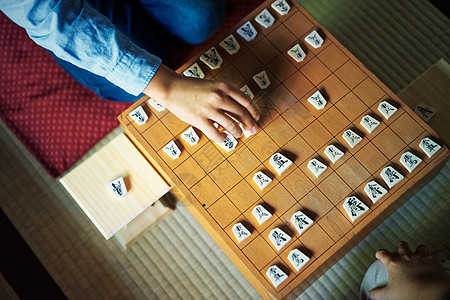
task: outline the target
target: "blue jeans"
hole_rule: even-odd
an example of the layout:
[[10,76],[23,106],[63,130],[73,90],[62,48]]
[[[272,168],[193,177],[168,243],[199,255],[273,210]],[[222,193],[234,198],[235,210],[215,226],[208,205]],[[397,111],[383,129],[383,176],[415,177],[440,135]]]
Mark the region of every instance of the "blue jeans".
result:
[[[220,26],[225,12],[223,0],[87,0],[89,4],[111,20],[114,25],[137,45],[160,58],[167,64],[167,59],[163,45],[168,43],[172,40],[177,39],[189,44],[195,44],[200,43],[206,39]],[[108,100],[124,102],[133,102],[139,99],[142,95],[135,96],[126,92],[103,77],[99,76],[58,58],[53,55],[58,64],[77,81],[97,93],[100,97]]]

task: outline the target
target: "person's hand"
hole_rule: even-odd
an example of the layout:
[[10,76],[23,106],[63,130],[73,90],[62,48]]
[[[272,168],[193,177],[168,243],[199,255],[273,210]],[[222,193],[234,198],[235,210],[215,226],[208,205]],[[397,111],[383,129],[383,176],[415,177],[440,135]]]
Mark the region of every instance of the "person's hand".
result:
[[387,286],[373,289],[369,293],[369,298],[374,300],[383,299],[425,299],[429,300],[436,299],[440,299],[447,292],[450,287],[450,277],[441,262],[446,258],[441,254],[436,252],[432,253],[426,246],[422,245],[418,246],[414,254],[406,242],[400,242],[397,247],[398,252],[391,252],[383,249],[376,251],[376,256],[384,265],[388,272],[388,282]]
[[224,129],[237,138],[242,137],[242,131],[238,123],[242,123],[246,130],[255,133],[259,128],[256,122],[259,120],[259,115],[251,100],[239,90],[222,82],[204,80],[187,77],[177,74],[164,65],[161,65],[144,92],[164,106],[182,120],[196,127],[206,134],[209,138],[219,143],[225,140],[226,134],[218,130],[214,125],[214,123],[221,125]]

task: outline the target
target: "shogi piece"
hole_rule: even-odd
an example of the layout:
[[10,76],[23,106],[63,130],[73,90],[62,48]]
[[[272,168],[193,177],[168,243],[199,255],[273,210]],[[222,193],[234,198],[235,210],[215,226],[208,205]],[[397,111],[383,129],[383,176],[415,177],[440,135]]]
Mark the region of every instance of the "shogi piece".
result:
[[351,147],[352,148],[353,148],[363,139],[359,135],[352,131],[352,130],[349,129],[344,132],[343,137]]
[[212,47],[207,51],[201,56],[200,55],[200,60],[206,64],[210,69],[214,70],[220,68],[223,62],[222,58],[215,47]]
[[268,28],[274,24],[275,20],[274,18],[267,9],[264,9],[262,12],[255,17],[255,21],[261,25],[266,28]]
[[324,152],[327,156],[332,162],[333,164],[337,162],[340,158],[344,156],[344,153],[334,145],[330,145],[325,148]]
[[206,76],[205,75],[197,63],[195,63],[192,65],[184,71],[183,72],[184,75],[188,77],[193,77],[202,79]]
[[175,143],[174,141],[170,141],[165,147],[164,145],[163,151],[173,159],[174,159],[178,158],[181,154],[181,151]]
[[281,15],[286,15],[289,11],[290,9],[290,5],[284,0],[277,0],[271,4],[271,7]]
[[251,234],[249,230],[241,223],[237,223],[233,225],[232,230],[235,236],[239,243],[240,243],[250,236]]
[[380,174],[384,181],[385,181],[389,188],[393,188],[397,183],[404,179],[404,176],[402,175],[396,170],[393,167],[389,166],[385,168],[384,168]]
[[310,259],[309,257],[308,257],[298,249],[294,249],[288,253],[288,259],[290,262],[294,267],[297,272],[305,265],[307,264]]
[[345,210],[349,216],[352,221],[354,221],[357,219],[366,212],[369,208],[355,196],[352,196],[345,199],[343,206]]
[[431,158],[441,147],[441,146],[429,138],[428,137],[423,139],[422,139],[419,145],[419,146],[428,157]]
[[306,229],[312,225],[313,221],[301,211],[296,211],[292,216],[290,220],[291,222],[299,233],[300,234],[302,234]]
[[245,85],[239,89],[241,90],[241,91],[251,99],[254,99],[254,95],[248,86],[249,85]]
[[247,41],[252,41],[257,35],[258,34],[256,30],[253,26],[250,21],[247,21],[245,24],[238,29],[237,28],[237,33],[241,36]]
[[313,159],[311,160],[310,160],[307,166],[315,176],[317,179],[327,168],[327,166],[318,160],[317,159]]
[[246,130],[245,130],[244,126],[240,123],[239,125],[242,130],[243,133],[246,138],[248,138],[257,132],[253,132]]
[[316,30],[313,30],[312,32],[305,37],[305,41],[312,46],[312,47],[317,48],[321,47],[324,41],[323,39]]
[[111,191],[116,198],[123,198],[128,191],[127,190],[123,177],[120,177],[112,181],[108,184],[108,186]]
[[150,98],[147,102],[154,108],[159,112],[161,112],[165,110],[165,107],[164,106],[160,104],[156,101],[154,99]]
[[316,109],[320,110],[324,108],[327,103],[327,102],[323,96],[320,92],[321,91],[316,91],[315,93],[311,95],[308,99],[308,102],[313,105]]
[[384,196],[387,192],[387,190],[385,189],[379,184],[375,181],[369,181],[371,182],[367,183],[364,189],[365,193],[366,193],[373,203],[375,203]]
[[197,144],[199,140],[199,137],[193,128],[194,127],[189,127],[186,131],[182,133],[181,137],[185,140],[192,146]]
[[421,159],[412,153],[408,151],[408,152],[403,153],[401,157],[400,156],[400,161],[402,164],[408,171],[410,174],[422,161],[422,159]]
[[227,133],[227,136],[224,142],[218,143],[218,145],[228,152],[229,152],[233,151],[236,147],[238,142],[237,141],[234,137],[234,136],[229,133],[225,131],[223,132]]
[[293,163],[292,161],[280,153],[276,153],[272,155],[269,161],[269,162],[271,165],[279,175],[282,175]]
[[437,109],[428,105],[423,103],[418,103],[420,104],[417,104],[414,111],[415,111],[415,113],[419,115],[424,121],[429,122],[433,116],[434,116],[437,111]]
[[274,286],[274,287],[278,287],[278,285],[279,285],[289,277],[280,269],[280,268],[275,265],[273,265],[267,270],[266,274],[269,279]]
[[258,205],[253,208],[252,212],[259,224],[261,225],[272,217],[272,214],[266,209],[261,205]]
[[143,106],[138,106],[138,107],[133,110],[133,111],[129,113],[129,115],[138,125],[142,125],[146,123],[148,119],[148,115],[147,115],[142,107]]
[[262,172],[260,171],[254,174],[253,179],[253,180],[256,184],[261,190],[261,191],[269,185],[272,181],[272,179]]
[[369,115],[365,115],[361,120],[361,125],[370,133],[372,133],[380,123],[380,122],[371,116]]
[[289,51],[288,49],[288,55],[293,58],[296,62],[300,62],[303,61],[306,56],[306,54],[303,50],[299,44],[295,44]]
[[378,109],[383,116],[387,119],[389,119],[398,109],[387,101],[384,101],[379,104]]
[[269,234],[269,238],[270,240],[277,250],[278,251],[280,251],[291,239],[291,237],[286,233],[279,228],[275,228],[271,230]]
[[265,71],[263,71],[253,76],[253,78],[258,85],[261,89],[265,89],[270,85],[270,81]]
[[230,35],[220,42],[219,45],[225,50],[226,50],[229,55],[233,55],[237,53],[239,51],[240,47],[239,43],[238,42],[235,38],[233,34],[230,34]]

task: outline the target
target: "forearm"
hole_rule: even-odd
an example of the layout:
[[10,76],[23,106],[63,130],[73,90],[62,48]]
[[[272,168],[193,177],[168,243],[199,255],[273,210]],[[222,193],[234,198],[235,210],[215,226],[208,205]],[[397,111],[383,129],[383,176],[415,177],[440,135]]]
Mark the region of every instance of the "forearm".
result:
[[133,44],[130,39],[117,30],[110,20],[81,0],[64,0],[60,1],[44,0],[0,0],[1,8],[4,13],[17,24],[25,29],[30,37],[39,45],[54,53],[58,57],[75,65],[107,79],[131,94],[136,95],[142,92],[157,70],[162,60]]
[[144,90],[143,93],[150,97],[154,99],[163,105],[167,106],[167,99],[169,99],[170,91],[175,80],[180,79],[180,75],[165,65],[161,64],[156,72]]

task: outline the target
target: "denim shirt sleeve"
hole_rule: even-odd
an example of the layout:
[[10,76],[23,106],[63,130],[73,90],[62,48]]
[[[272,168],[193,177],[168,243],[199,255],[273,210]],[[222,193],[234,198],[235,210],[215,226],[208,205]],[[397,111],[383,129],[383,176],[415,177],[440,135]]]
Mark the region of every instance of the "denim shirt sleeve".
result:
[[58,57],[97,75],[102,76],[132,95],[137,95],[143,91],[155,73],[162,60],[134,44],[124,35],[104,16],[81,0],[0,0],[0,9],[14,22],[25,29],[30,37],[39,45],[52,52]]

